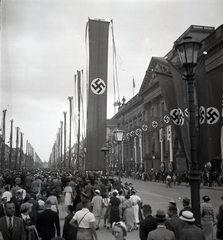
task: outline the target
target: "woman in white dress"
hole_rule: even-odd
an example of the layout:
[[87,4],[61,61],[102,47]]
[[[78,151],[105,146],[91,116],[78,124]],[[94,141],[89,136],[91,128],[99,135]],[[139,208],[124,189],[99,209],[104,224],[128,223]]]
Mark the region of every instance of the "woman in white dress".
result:
[[67,185],[64,190],[64,195],[65,197],[64,202],[66,208],[68,205],[72,205],[73,199],[73,192],[71,186],[69,186],[69,182],[68,181]]

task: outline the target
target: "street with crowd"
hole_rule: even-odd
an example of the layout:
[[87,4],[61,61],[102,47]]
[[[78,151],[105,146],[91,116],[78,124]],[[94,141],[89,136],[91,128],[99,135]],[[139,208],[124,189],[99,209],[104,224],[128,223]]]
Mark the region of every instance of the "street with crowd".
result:
[[[167,210],[159,209],[152,215],[152,206],[148,204],[144,204],[139,194],[131,182],[131,177],[138,179],[137,174],[133,176],[128,176],[128,181],[122,182],[115,178],[105,177],[95,173],[90,173],[84,176],[78,173],[72,173],[69,171],[62,171],[46,169],[37,169],[39,170],[21,171],[6,171],[0,174],[0,240],[81,240],[97,240],[101,239],[99,233],[102,228],[112,234],[114,239],[119,240],[127,239],[133,232],[137,232],[138,239],[143,240],[172,240],[190,240],[203,240],[223,239],[223,204],[219,208],[219,212],[215,213],[208,195],[203,196],[201,206],[201,227],[196,226],[194,217],[190,203],[190,198],[186,195],[182,200],[182,209],[179,208],[175,199],[170,200]],[[170,176],[170,182],[177,185],[179,181],[179,176],[167,175],[160,180],[166,182]],[[67,213],[62,226],[59,218],[60,210]],[[147,181],[158,180],[154,177],[147,177],[141,175],[140,180]],[[213,231],[215,226],[218,231]]]

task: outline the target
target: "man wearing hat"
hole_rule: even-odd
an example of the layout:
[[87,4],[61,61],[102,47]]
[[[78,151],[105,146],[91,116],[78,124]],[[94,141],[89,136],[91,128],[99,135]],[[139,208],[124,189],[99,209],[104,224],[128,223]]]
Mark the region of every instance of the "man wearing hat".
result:
[[101,196],[100,195],[100,190],[96,189],[94,192],[95,196],[93,198],[91,202],[92,206],[92,213],[94,214],[96,221],[96,230],[100,229],[99,228],[100,220],[102,213],[103,204],[103,200]]
[[82,209],[83,207],[83,205],[85,202],[87,207],[90,211],[91,209],[91,207],[90,198],[88,194],[84,192],[83,193],[82,191],[80,196],[81,202],[78,203],[76,209],[75,213],[76,212]]
[[190,206],[190,199],[189,199],[186,197],[184,197],[182,201],[183,209],[180,211],[179,216],[181,216],[183,211],[191,211],[192,213],[192,208]]
[[148,234],[148,240],[161,240],[159,239],[166,240],[176,240],[175,236],[173,232],[167,229],[165,225],[166,217],[165,211],[159,209],[156,214],[155,217],[157,221],[158,226],[156,227],[158,228],[152,231]]
[[177,214],[178,216],[180,211],[179,208],[177,207],[177,203],[175,199],[173,199],[169,201],[169,206],[173,206],[177,208]]
[[182,217],[181,215],[180,218],[184,223],[184,228],[180,231],[179,236],[179,240],[186,240],[184,239],[193,240],[205,240],[205,236],[201,229],[194,224],[195,220],[194,216],[193,218],[193,213],[189,211],[183,211],[182,213]]

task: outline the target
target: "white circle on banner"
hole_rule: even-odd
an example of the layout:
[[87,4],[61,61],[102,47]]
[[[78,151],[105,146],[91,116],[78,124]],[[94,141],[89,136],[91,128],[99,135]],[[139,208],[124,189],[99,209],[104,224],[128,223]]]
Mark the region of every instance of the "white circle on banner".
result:
[[172,120],[175,125],[183,125],[184,123],[184,116],[183,111],[179,108],[177,109],[173,109],[170,111],[170,115]]
[[99,95],[103,94],[104,93],[106,89],[106,85],[104,81],[102,79],[98,78],[94,79],[91,83],[91,89],[94,94]]
[[217,109],[213,107],[210,107],[208,108],[207,109],[206,115],[207,119],[207,123],[213,125],[211,124],[215,124],[220,118],[220,115],[218,109]]

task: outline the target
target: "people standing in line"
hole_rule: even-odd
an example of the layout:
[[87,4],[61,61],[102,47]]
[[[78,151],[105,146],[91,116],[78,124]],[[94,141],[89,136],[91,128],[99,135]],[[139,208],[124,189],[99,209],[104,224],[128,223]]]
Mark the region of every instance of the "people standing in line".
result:
[[99,228],[100,221],[102,213],[103,201],[101,196],[100,195],[100,190],[95,190],[94,192],[95,196],[93,198],[91,202],[92,206],[92,213],[94,214],[96,221],[96,230],[100,229]]
[[121,203],[119,198],[117,198],[117,191],[114,190],[110,199],[110,204],[109,202],[110,210],[110,227],[112,227],[113,222],[119,222],[120,218],[119,209],[120,202]]
[[193,213],[189,211],[184,211],[183,213],[182,211],[182,216],[180,216],[180,218],[184,223],[184,228],[180,231],[179,235],[179,239],[177,240],[205,240],[205,237],[203,231],[198,227],[194,224],[195,220],[194,216],[193,218]]
[[[58,213],[55,212],[51,210],[51,203],[48,199],[45,203],[45,211],[42,212],[38,214],[37,223],[37,228],[39,236],[43,239],[41,240],[51,240],[51,238],[55,237],[55,233],[57,233],[57,236],[60,237],[60,226]],[[56,232],[55,230],[56,227]]]
[[213,226],[215,221],[214,210],[212,204],[209,202],[210,200],[209,196],[206,195],[202,198],[204,202],[202,203],[201,204],[200,209],[201,217],[201,221],[202,227],[205,237],[206,240],[212,240],[213,238]]
[[174,206],[169,206],[167,212],[168,215],[170,219],[167,221],[166,221],[165,225],[167,229],[174,232],[176,239],[179,239],[179,233],[183,228],[183,222],[182,222],[177,214],[177,208]]
[[94,214],[90,212],[88,208],[89,202],[89,200],[85,199],[85,201],[82,201],[83,207],[81,210],[77,211],[71,220],[70,223],[72,226],[77,228],[78,226],[77,236],[77,240],[81,240],[85,239],[90,240],[98,240],[97,233],[95,227],[95,222],[96,220]]
[[77,236],[77,227],[72,226],[71,227],[70,222],[74,215],[74,209],[72,205],[68,205],[67,208],[67,214],[68,214],[65,218],[63,229],[63,233],[62,235],[64,239],[65,237],[65,240],[76,240]]
[[131,194],[130,198],[133,203],[133,207],[134,217],[135,221],[134,219],[134,226],[135,224],[134,229],[138,230],[136,229],[138,229],[137,224],[139,224],[139,205],[141,201],[141,198],[137,195],[136,194],[137,191],[134,189],[130,192],[132,192],[132,196]]
[[9,201],[5,203],[5,213],[6,215],[4,217],[0,218],[0,231],[2,234],[4,240],[26,240],[26,238],[24,228],[23,221],[21,218],[14,216],[15,212],[15,206],[14,202],[10,201]]
[[135,221],[133,207],[133,203],[130,199],[130,196],[127,194],[125,197],[125,199],[122,205],[123,213],[123,222],[124,220],[127,227],[128,232],[134,231],[133,230],[135,225],[134,224]]
[[191,211],[192,213],[192,208],[190,206],[190,199],[189,199],[186,197],[184,197],[182,201],[183,208],[181,211],[180,209],[179,216],[181,216],[183,211]]
[[126,240],[126,238],[125,238],[127,235],[127,228],[124,222],[121,221],[116,223],[115,222],[113,223],[112,228],[112,235],[114,235],[115,239],[116,240]]
[[159,209],[156,214],[155,217],[157,221],[157,225],[158,224],[156,229],[150,232],[149,232],[148,236],[148,240],[161,240],[159,239],[166,240],[176,240],[175,236],[173,232],[167,229],[165,225],[166,217],[165,211]]
[[152,216],[152,209],[150,205],[148,204],[146,204],[142,206],[143,216],[144,214],[144,219],[140,222],[139,226],[140,226],[139,230],[139,234],[140,240],[147,240],[149,232],[150,232],[156,229],[157,227],[157,223],[156,219]]

